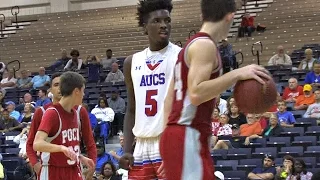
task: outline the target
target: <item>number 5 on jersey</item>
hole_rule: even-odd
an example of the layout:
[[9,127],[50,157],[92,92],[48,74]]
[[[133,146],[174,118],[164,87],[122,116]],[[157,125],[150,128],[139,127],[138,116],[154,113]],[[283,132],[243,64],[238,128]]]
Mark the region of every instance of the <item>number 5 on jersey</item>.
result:
[[154,96],[157,96],[158,95],[158,91],[157,89],[155,90],[147,90],[146,93],[146,99],[145,106],[146,104],[145,113],[148,117],[153,116],[155,116],[157,113],[157,109],[158,109],[157,105],[157,101],[155,100]]

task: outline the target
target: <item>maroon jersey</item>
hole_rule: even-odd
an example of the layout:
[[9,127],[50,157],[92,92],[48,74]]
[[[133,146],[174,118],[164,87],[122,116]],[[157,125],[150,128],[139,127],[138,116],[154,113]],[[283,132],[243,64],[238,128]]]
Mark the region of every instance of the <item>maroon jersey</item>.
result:
[[[79,155],[80,151],[79,124],[79,118],[78,114],[75,109],[72,109],[72,112],[70,113],[64,110],[60,104],[55,104],[57,105],[53,105],[46,110],[41,121],[41,123],[38,130],[46,132],[48,135],[47,141],[53,144],[63,145],[74,150]],[[78,165],[79,163],[75,161],[72,161],[68,158],[61,152],[56,153],[52,153],[42,152],[41,157],[42,165],[46,165],[60,167],[69,167]]]
[[[189,39],[184,48],[180,52],[175,66],[174,73],[175,86],[174,89],[174,98],[172,107],[173,107],[169,117],[168,125],[172,125],[174,124],[190,126],[196,129],[201,133],[210,135],[212,131],[211,122],[211,117],[215,103],[215,99],[210,100],[201,104],[197,106],[192,105],[189,96],[187,92],[188,88],[187,81],[189,69],[188,65],[186,63],[187,50],[190,45],[194,42],[199,39],[211,39],[209,35],[205,33],[199,32]],[[221,60],[218,48],[217,50],[217,54],[213,54],[219,62],[217,63],[219,64],[217,68],[213,70],[210,79],[216,78],[220,76],[222,69],[221,70],[222,65]],[[201,69],[198,70],[201,71]],[[210,91],[210,89],[207,90]]]

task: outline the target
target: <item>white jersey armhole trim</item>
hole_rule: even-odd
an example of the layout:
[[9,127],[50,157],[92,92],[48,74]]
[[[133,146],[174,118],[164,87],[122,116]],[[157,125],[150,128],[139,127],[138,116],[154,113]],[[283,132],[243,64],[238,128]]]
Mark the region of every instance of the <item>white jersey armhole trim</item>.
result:
[[58,115],[59,119],[59,128],[56,134],[52,137],[48,137],[46,140],[47,142],[51,142],[53,140],[58,137],[61,132],[62,126],[62,122],[61,117],[59,113],[56,108],[52,107],[49,108],[45,111],[51,110],[55,110]]

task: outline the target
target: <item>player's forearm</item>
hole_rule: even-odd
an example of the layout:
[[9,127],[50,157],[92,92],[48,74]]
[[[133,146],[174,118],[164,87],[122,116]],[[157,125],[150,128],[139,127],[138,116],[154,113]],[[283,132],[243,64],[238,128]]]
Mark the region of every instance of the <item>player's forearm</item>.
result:
[[134,140],[134,136],[132,130],[134,126],[135,120],[135,113],[128,111],[127,112],[124,119],[124,135],[125,139],[124,144],[124,151],[125,153],[129,153],[131,154],[133,150],[133,145],[132,147]]
[[36,151],[45,152],[55,153],[56,152],[62,152],[61,146],[63,145],[58,145],[49,143],[44,140],[35,140],[33,145],[33,149]]
[[[29,161],[33,167],[38,161],[38,159],[36,153],[33,149],[33,144],[29,142],[29,141],[28,139],[26,146],[26,150],[27,156],[29,159]],[[33,143],[33,140],[32,141]]]
[[212,99],[216,97],[226,90],[230,87],[237,82],[239,73],[238,69],[236,69],[222,76],[215,79],[211,80],[204,81],[198,84],[194,90],[189,90],[190,98],[193,105],[197,106]]

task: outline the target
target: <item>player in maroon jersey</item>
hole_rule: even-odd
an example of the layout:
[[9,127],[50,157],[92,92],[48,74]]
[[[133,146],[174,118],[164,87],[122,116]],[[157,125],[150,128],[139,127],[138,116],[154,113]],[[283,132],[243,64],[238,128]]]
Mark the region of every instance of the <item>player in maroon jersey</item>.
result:
[[214,108],[215,98],[239,80],[255,79],[264,85],[264,82],[261,77],[271,79],[267,70],[257,65],[251,65],[238,69],[232,71],[222,76],[222,65],[218,49],[216,43],[223,39],[227,38],[230,27],[233,21],[237,5],[236,0],[201,0],[201,5],[203,24],[199,32],[190,39],[179,54],[169,92],[165,101],[165,106],[172,112],[166,111],[164,115],[168,120],[167,126],[161,137],[160,146],[161,155],[167,180],[215,180],[213,164],[210,154],[209,147],[211,132],[211,115]]
[[[26,146],[27,155],[29,159],[29,161],[38,176],[41,168],[41,163],[38,159],[37,152],[33,150],[33,145],[35,136],[40,125],[43,114],[45,110],[53,104],[59,103],[60,99],[61,99],[60,88],[60,77],[62,73],[54,73],[51,77],[51,93],[53,94],[52,103],[46,105],[42,108],[37,108],[33,116],[30,131],[28,135],[28,138]],[[90,121],[88,115],[88,113],[85,108],[82,107],[79,112],[80,116],[81,124],[81,132],[82,134],[81,138],[83,139],[84,143],[87,148],[87,154],[89,158],[96,162],[97,152],[96,147],[92,133],[90,128],[85,128],[89,126],[90,126]],[[92,179],[92,178],[94,172],[94,168],[91,172],[87,171],[86,174],[86,179]],[[75,108],[78,109],[77,105]]]
[[94,161],[81,155],[80,154],[80,118],[73,106],[82,104],[83,94],[84,96],[85,80],[79,73],[71,72],[65,72],[60,78],[60,92],[62,96],[61,100],[47,109],[43,116],[35,138],[33,147],[35,151],[41,151],[41,157],[42,167],[40,173],[40,180],[70,179],[75,180],[82,180],[82,174],[79,162],[85,165],[90,169],[94,169]]

